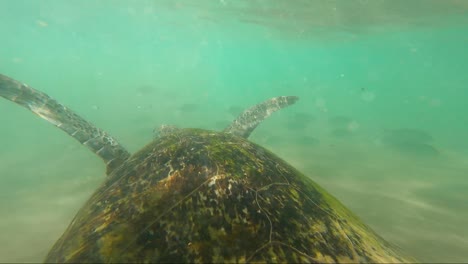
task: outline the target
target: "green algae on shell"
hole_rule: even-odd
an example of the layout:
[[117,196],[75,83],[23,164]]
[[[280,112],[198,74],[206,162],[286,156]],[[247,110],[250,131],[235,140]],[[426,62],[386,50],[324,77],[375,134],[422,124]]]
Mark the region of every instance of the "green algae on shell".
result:
[[47,95],[6,76],[0,75],[0,96],[25,107],[59,128],[89,148],[106,163],[108,177],[79,211],[65,232],[48,253],[44,262],[72,263],[81,262],[205,262],[294,262],[322,263],[379,262],[414,262],[380,237],[338,201],[309,178],[269,151],[247,139],[257,125],[274,112],[295,103],[298,98],[291,96],[276,97],[245,110],[228,126],[220,132],[197,129],[180,129],[170,126],[163,126],[155,139],[139,151],[132,155],[107,133],[88,122]]

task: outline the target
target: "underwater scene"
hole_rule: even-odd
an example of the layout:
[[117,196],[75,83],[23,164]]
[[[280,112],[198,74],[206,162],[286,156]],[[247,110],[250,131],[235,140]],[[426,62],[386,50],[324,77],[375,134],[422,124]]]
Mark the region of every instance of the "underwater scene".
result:
[[[303,173],[335,197],[383,238],[420,262],[468,262],[468,0],[342,0],[330,1],[308,0],[169,0],[112,1],[0,0],[0,73],[44,92],[88,121],[115,137],[130,153],[134,153],[153,140],[154,130],[163,125],[221,131],[247,108],[276,96],[298,96],[299,100],[293,105],[274,113],[254,130],[248,139],[271,151]],[[15,103],[0,99],[0,262],[41,262],[84,204],[105,179],[106,166],[96,155],[64,132]]]

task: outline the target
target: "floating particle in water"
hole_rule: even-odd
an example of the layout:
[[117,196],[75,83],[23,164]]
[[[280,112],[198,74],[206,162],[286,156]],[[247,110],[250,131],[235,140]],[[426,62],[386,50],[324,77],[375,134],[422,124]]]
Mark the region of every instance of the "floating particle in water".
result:
[[205,39],[203,39],[198,43],[202,46],[206,46],[209,45],[209,41]]
[[151,6],[146,6],[145,8],[144,6],[143,13],[146,14],[153,14],[154,12],[154,8]]
[[42,20],[36,20],[36,24],[41,27],[47,27],[48,25],[48,23]]
[[372,141],[373,144],[380,147],[381,146],[383,145],[382,139],[378,138],[374,138]]
[[348,131],[353,132],[357,130],[360,126],[360,124],[356,121],[350,121],[352,122],[348,123],[347,127]]
[[317,98],[315,101],[315,106],[319,108],[327,106],[326,105],[326,101],[322,98]]
[[429,98],[428,96],[422,95],[418,97],[418,99],[419,101],[427,103],[430,107],[439,107],[441,104],[441,100],[437,98]]
[[147,95],[153,93],[156,89],[156,88],[150,85],[141,85],[136,88],[137,94],[138,96],[142,96]]
[[428,103],[430,107],[439,107],[441,105],[441,101],[439,99],[435,98],[436,99],[431,99]]
[[376,94],[370,91],[365,91],[361,93],[361,99],[367,102],[370,102],[374,100],[376,96],[374,95]]
[[328,108],[326,106],[326,102],[322,97],[321,99],[320,97],[315,100],[315,107],[319,109],[322,112],[328,112]]
[[23,59],[18,57],[16,57],[12,59],[12,62],[18,64],[23,62]]

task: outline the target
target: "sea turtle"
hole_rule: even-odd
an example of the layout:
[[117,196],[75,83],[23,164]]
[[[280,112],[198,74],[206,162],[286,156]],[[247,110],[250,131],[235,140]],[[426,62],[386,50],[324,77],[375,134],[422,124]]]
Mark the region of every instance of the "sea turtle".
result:
[[413,261],[380,237],[332,196],[310,179],[271,152],[247,139],[256,126],[272,113],[296,102],[298,98],[294,96],[282,96],[270,99],[245,111],[221,132],[190,128],[162,127],[155,139],[132,156],[109,134],[96,127],[45,94],[6,76],[0,75],[0,96],[27,108],[64,131],[97,154],[107,164],[107,176],[102,184],[75,216],[70,225],[45,258],[45,262],[169,262],[173,263],[186,262],[307,262],[312,263],[335,262],[384,262],[389,263]]

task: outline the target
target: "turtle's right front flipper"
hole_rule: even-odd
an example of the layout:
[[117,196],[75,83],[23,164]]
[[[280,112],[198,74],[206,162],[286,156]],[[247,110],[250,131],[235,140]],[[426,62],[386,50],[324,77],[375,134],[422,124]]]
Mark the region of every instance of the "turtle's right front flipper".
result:
[[0,74],[0,96],[5,98],[22,106],[61,129],[87,147],[105,161],[108,173],[129,157],[130,155],[116,140],[107,133],[82,118],[69,109],[47,95],[13,79]]
[[274,112],[284,108],[293,104],[299,99],[297,96],[278,96],[258,104],[246,110],[237,117],[229,126],[224,129],[224,132],[247,138],[257,126]]

